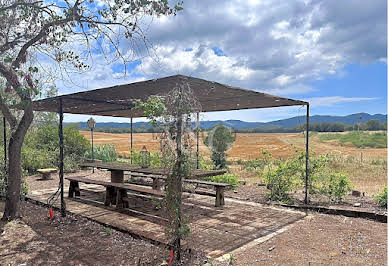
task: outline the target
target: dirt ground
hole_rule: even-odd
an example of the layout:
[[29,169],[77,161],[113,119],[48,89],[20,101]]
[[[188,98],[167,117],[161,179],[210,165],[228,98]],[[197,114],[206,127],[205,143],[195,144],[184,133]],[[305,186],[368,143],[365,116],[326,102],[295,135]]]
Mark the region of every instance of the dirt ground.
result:
[[[387,228],[386,224],[376,222],[357,218],[351,218],[321,214],[311,213],[304,220],[295,224],[288,230],[274,237],[263,243],[242,249],[232,253],[232,257],[235,265],[387,265]],[[228,261],[219,265],[227,265]]]
[[[78,216],[60,218],[58,212],[54,221],[48,221],[48,209],[25,201],[22,205],[22,219],[8,223],[0,222],[0,265],[16,265],[21,264],[34,265],[163,265],[169,258],[169,251],[146,241],[135,239],[127,234],[113,230]],[[226,265],[233,261],[234,265],[387,265],[387,228],[386,224],[364,219],[321,214],[311,212],[307,218],[293,225],[287,230],[262,243],[254,243],[232,252],[232,260],[221,262],[208,258],[199,253],[186,254],[184,265]],[[241,186],[235,191],[228,191],[226,196],[257,202],[265,203],[265,189],[251,186]],[[38,176],[32,176],[27,178],[31,190],[57,187],[58,180],[40,181]],[[95,176],[101,180],[109,179],[109,173],[104,171],[97,171]],[[90,174],[90,170],[86,170],[72,175]],[[3,202],[0,202],[0,213],[3,209]]]
[[[0,222],[0,265],[151,265],[166,265],[169,258],[169,251],[145,241],[133,238],[127,234],[113,230],[80,217],[70,216],[62,219],[57,212],[55,221],[48,220],[48,209],[25,201],[22,205],[22,219],[8,223]],[[385,224],[358,218],[351,218],[314,213],[310,213],[305,219],[294,224],[287,230],[262,243],[249,244],[231,253],[233,258],[222,262],[208,258],[198,253],[185,254],[185,260],[181,265],[232,265],[266,265],[387,265],[387,228]],[[3,202],[0,202],[0,212],[3,208]]]
[[[21,206],[22,219],[6,223],[0,221],[0,265],[124,265],[157,265],[166,264],[170,257],[168,249],[151,244],[147,241],[136,239],[127,234],[114,230],[78,216],[68,216],[64,219],[56,212],[56,217],[52,222],[48,218],[48,209],[28,202],[23,202]],[[205,258],[202,254],[186,253],[182,265],[200,265]],[[0,201],[0,216],[5,204]]]

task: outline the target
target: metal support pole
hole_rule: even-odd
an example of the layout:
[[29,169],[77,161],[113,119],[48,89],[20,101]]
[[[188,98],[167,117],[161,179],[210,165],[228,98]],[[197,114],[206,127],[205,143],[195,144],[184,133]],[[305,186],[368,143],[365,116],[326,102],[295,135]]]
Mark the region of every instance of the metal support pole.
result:
[[[94,162],[94,141],[93,132],[93,128],[91,128],[91,142],[92,148],[91,146],[92,150],[92,162]],[[94,167],[92,167],[92,173],[94,173]]]
[[196,169],[199,169],[199,128],[200,130],[199,123],[199,112],[197,112],[197,119],[196,136],[196,146],[197,144],[196,151]]
[[132,165],[133,161],[133,157],[132,159],[133,155],[133,119],[131,116],[130,121],[130,162]]
[[64,148],[63,127],[63,107],[62,98],[60,98],[59,101],[59,141],[60,146],[59,163],[59,176],[60,182],[61,202],[61,213],[62,217],[66,217],[66,209],[64,199],[64,193],[63,189],[64,181],[63,183],[64,167],[64,161],[63,163],[64,155]]
[[306,165],[305,163],[306,167],[305,173],[306,177],[305,182],[305,196],[304,203],[307,204],[309,203],[308,195],[309,181],[309,104],[307,104],[306,117]]
[[[7,134],[6,119],[7,118],[3,117],[3,137],[4,153],[4,170],[7,175]],[[7,179],[6,182],[7,184]]]

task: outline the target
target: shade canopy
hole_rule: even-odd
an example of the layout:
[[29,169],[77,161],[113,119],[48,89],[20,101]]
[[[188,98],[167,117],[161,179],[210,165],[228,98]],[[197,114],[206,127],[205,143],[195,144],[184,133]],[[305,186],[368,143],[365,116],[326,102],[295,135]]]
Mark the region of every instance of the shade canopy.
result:
[[62,99],[63,113],[80,114],[119,117],[144,117],[143,111],[134,109],[133,101],[138,99],[145,100],[150,96],[165,96],[176,86],[182,84],[188,84],[193,92],[194,95],[200,103],[202,112],[221,111],[261,108],[302,105],[307,105],[307,102],[272,95],[251,90],[244,89],[202,79],[181,75],[176,75],[167,77],[104,88],[70,94],[39,100],[33,102],[33,108],[35,111],[54,112],[59,112],[59,100]]

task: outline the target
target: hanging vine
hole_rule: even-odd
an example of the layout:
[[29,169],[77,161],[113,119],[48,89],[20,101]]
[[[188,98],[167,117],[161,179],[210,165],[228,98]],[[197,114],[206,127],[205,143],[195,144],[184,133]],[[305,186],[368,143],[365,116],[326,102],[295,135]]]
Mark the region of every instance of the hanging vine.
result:
[[136,101],[135,108],[141,109],[154,126],[160,127],[162,134],[162,143],[161,147],[162,157],[162,163],[165,169],[167,176],[167,183],[165,191],[165,198],[164,205],[169,222],[166,228],[166,234],[175,252],[177,260],[180,261],[181,249],[181,240],[189,234],[190,230],[188,224],[188,220],[182,213],[182,180],[189,177],[192,169],[195,165],[195,154],[193,150],[195,142],[191,123],[195,115],[201,108],[199,103],[194,96],[189,84],[177,84],[167,95],[161,96],[153,96],[145,101]]

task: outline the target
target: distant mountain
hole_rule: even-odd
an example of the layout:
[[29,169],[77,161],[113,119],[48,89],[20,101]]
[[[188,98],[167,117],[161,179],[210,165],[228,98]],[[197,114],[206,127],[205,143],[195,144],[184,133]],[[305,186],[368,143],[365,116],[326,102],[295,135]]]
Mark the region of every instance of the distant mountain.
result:
[[[199,126],[203,129],[208,129],[213,127],[218,124],[222,124],[229,127],[237,129],[264,128],[262,129],[279,128],[290,128],[304,124],[306,120],[305,116],[299,116],[291,118],[268,122],[247,122],[239,120],[229,120],[223,121],[219,120],[213,121],[201,121]],[[377,120],[382,123],[387,122],[387,115],[379,114],[372,115],[367,113],[359,113],[345,116],[314,115],[310,117],[310,123],[333,123],[337,122],[346,124],[353,125],[359,122],[359,118],[361,117],[360,122],[364,123],[370,120]],[[97,128],[130,128],[130,123],[103,122],[95,124]],[[146,129],[152,126],[147,122],[137,122],[133,124],[133,128],[136,129],[142,128]],[[80,129],[87,129],[88,127],[86,122],[80,122],[78,123],[65,123],[65,126],[74,125],[78,125]]]
[[[379,114],[371,115],[367,113],[360,113],[356,114],[353,114],[345,116],[339,116],[319,115],[315,115],[310,117],[310,123],[335,123],[337,122],[346,124],[353,125],[359,122],[364,123],[370,120],[377,120],[382,123],[387,122],[387,115]],[[305,116],[299,116],[295,117],[266,123],[266,125],[276,126],[280,127],[287,128],[293,127],[302,124],[304,124],[306,120]]]

